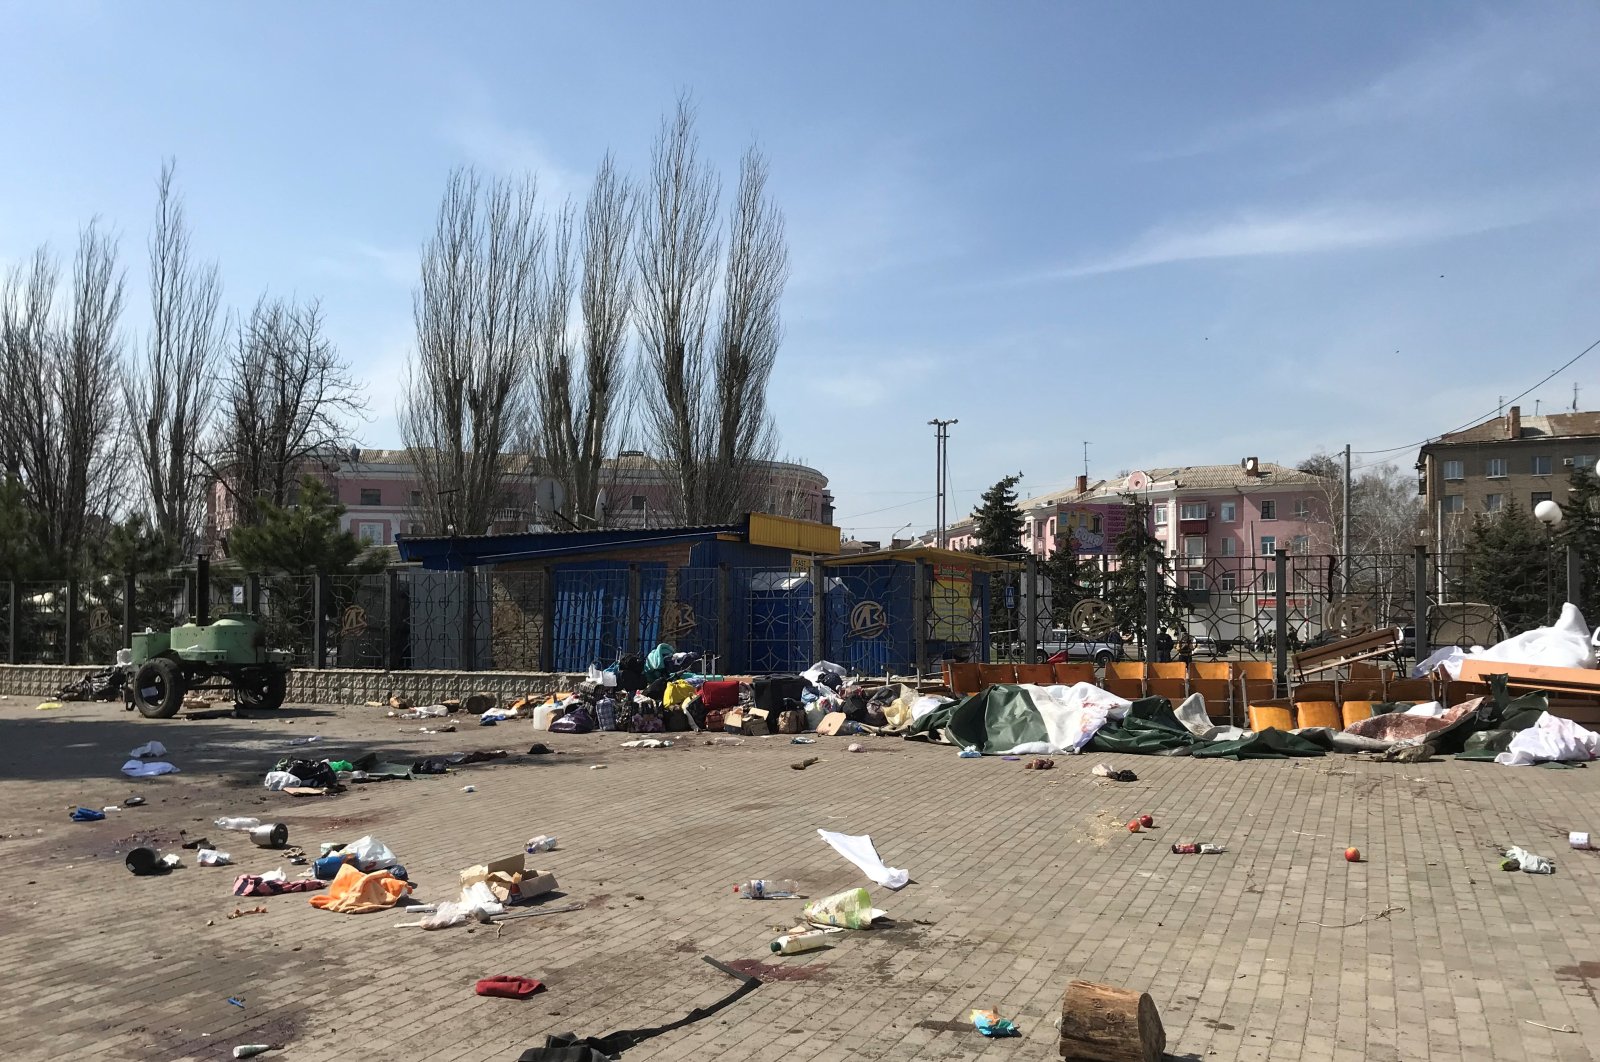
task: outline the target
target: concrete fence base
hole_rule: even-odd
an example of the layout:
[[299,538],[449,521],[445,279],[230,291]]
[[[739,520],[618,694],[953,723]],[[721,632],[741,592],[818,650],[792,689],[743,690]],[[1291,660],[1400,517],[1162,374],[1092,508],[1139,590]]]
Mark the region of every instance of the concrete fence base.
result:
[[[430,671],[384,671],[380,669],[298,669],[291,672],[286,703],[355,704],[387,699],[393,692],[419,706],[479,692],[490,693],[507,700],[529,694],[543,694],[569,689],[584,679],[584,675],[553,673]],[[49,665],[0,665],[0,695],[50,697],[61,687],[99,669],[93,667]]]

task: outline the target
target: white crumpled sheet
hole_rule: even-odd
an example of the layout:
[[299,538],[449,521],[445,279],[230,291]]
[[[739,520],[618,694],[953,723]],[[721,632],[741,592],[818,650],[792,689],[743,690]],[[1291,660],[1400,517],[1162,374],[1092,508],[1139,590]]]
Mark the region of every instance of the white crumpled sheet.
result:
[[162,761],[143,761],[135,759],[126,762],[122,768],[122,772],[130,778],[147,778],[172,773],[179,773],[179,769],[173,764]]
[[1030,695],[1046,726],[1047,740],[1043,742],[1026,742],[994,754],[1007,755],[1026,755],[1079,753],[1109,719],[1123,719],[1132,703],[1089,683],[1078,683],[1072,686],[1058,685],[1044,686],[1025,684],[1020,686]]
[[1176,717],[1198,740],[1206,742],[1231,741],[1251,736],[1254,732],[1237,726],[1214,724],[1206,711],[1203,695],[1195,693],[1188,696],[1174,712]]
[[1412,674],[1421,678],[1434,666],[1443,666],[1453,679],[1460,677],[1461,661],[1467,659],[1571,668],[1594,668],[1596,664],[1595,648],[1591,641],[1591,632],[1583,616],[1575,605],[1566,602],[1553,626],[1536,628],[1487,648],[1475,647],[1467,654],[1454,647],[1442,647],[1416,666]]
[[1506,751],[1494,757],[1496,763],[1508,766],[1520,766],[1549,761],[1586,761],[1600,758],[1600,735],[1572,721],[1546,712],[1542,714],[1533,725],[1514,735]]
[[869,835],[850,835],[818,829],[818,833],[822,840],[860,869],[875,883],[897,891],[909,882],[909,874],[905,870],[886,866],[878,855]]

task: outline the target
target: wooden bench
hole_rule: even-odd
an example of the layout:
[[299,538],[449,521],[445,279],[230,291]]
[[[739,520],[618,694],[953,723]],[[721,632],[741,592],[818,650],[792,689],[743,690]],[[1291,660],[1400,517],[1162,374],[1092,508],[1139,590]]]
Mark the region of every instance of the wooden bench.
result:
[[1343,667],[1353,662],[1372,659],[1394,653],[1401,645],[1401,630],[1397,627],[1383,628],[1331,642],[1325,645],[1295,653],[1292,658],[1293,666],[1298,677],[1302,678]]

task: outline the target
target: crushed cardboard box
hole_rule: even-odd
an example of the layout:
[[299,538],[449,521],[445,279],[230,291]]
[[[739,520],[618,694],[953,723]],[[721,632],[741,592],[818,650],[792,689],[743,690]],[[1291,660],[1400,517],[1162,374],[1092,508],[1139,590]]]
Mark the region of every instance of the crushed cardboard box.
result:
[[526,871],[524,854],[518,854],[485,864],[467,868],[460,873],[460,883],[464,888],[483,881],[500,902],[510,904],[525,902],[554,891],[558,887],[554,875],[548,872]]

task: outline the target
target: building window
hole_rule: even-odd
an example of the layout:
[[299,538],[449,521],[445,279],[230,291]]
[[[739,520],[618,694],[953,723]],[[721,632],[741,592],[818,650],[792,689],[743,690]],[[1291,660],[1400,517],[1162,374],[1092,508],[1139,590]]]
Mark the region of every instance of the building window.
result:
[[1219,575],[1219,591],[1226,593],[1232,593],[1236,591],[1236,576],[1234,572],[1224,572]]
[[1309,519],[1311,508],[1311,503],[1309,498],[1301,498],[1295,500],[1295,517],[1302,520]]
[[411,490],[409,493],[409,503],[412,508],[419,509],[422,505],[422,491],[418,490]]
[[1533,456],[1531,459],[1531,474],[1538,476],[1549,476],[1552,472],[1552,457],[1548,456]]
[[1186,521],[1195,521],[1207,519],[1207,508],[1205,503],[1186,502],[1181,504],[1180,519]]
[[1262,574],[1260,589],[1262,593],[1276,593],[1277,587],[1276,572],[1267,572]]
[[1204,591],[1207,589],[1205,573],[1201,572],[1188,572],[1186,578],[1187,589],[1194,591]]
[[1235,522],[1236,518],[1236,503],[1230,502],[1225,502],[1220,504],[1220,518],[1222,522],[1229,523]]
[[1484,496],[1484,510],[1487,512],[1498,512],[1502,510],[1504,502],[1504,494],[1495,493]]
[[382,522],[363,522],[357,524],[357,539],[367,545],[378,545],[383,544],[386,525]]
[[647,500],[645,496],[639,495],[632,495],[630,498],[630,509],[634,511],[643,511],[646,507]]
[[1443,464],[1443,478],[1448,481],[1458,481],[1464,479],[1464,462],[1460,460],[1445,460]]
[[1540,502],[1552,500],[1552,492],[1532,492],[1530,496],[1530,507],[1538,505]]
[[1275,536],[1262,536],[1260,539],[1260,555],[1268,557],[1276,555],[1276,540]]
[[420,523],[413,523],[409,525],[409,534],[418,536],[425,535],[425,530],[424,525]]
[[1183,553],[1185,566],[1200,566],[1204,564],[1205,546],[1205,537],[1197,535],[1183,537]]
[[1223,538],[1220,543],[1220,555],[1223,557],[1232,557],[1236,555],[1236,542],[1231,538]]
[[1485,472],[1487,478],[1503,478],[1507,476],[1507,462],[1505,458],[1491,458],[1486,461]]
[[1298,535],[1291,538],[1291,550],[1294,554],[1305,555],[1309,553],[1309,536],[1303,535]]
[[1570,459],[1575,469],[1588,472],[1592,474],[1596,472],[1596,465],[1597,459],[1595,454],[1580,454]]
[[1444,495],[1441,501],[1443,512],[1449,514],[1458,514],[1464,512],[1464,495]]
[[381,490],[376,488],[361,488],[359,494],[360,500],[359,504],[363,506],[378,506],[382,504],[381,497]]
[[1155,526],[1166,526],[1168,522],[1167,513],[1167,507],[1164,503],[1153,506],[1153,519]]
[[1266,520],[1276,520],[1276,501],[1269,499],[1262,501],[1260,507],[1261,519]]

